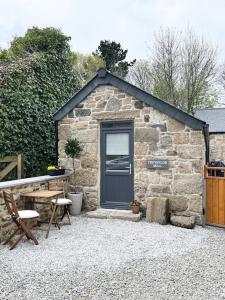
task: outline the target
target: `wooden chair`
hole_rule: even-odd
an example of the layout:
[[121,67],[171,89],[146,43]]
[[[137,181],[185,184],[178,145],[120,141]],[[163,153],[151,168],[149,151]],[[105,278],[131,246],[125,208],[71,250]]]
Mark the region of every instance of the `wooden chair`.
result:
[[[13,197],[13,194],[9,191],[3,191],[3,194],[5,202],[8,212],[9,213],[11,217],[13,222],[16,224],[17,228],[9,237],[3,244],[5,245],[10,242],[12,242],[12,246],[11,244],[10,250],[14,249],[16,246],[22,239],[25,236],[33,241],[35,245],[38,245],[38,241],[32,233],[33,226],[32,221],[36,220],[39,216],[38,212],[34,210],[20,210],[18,211],[16,203]],[[18,233],[20,233],[20,234],[17,240],[16,239],[13,243],[12,238]]]
[[[48,184],[48,189],[51,191],[62,191],[64,196],[63,198],[59,198],[51,200],[52,214],[51,220],[50,223],[54,223],[60,230],[60,225],[59,221],[61,221],[61,223],[66,215],[67,217],[69,222],[67,224],[71,225],[69,209],[69,207],[72,203],[72,201],[71,200],[66,198],[65,195],[64,186],[64,182],[58,182],[50,181]],[[57,217],[58,209],[62,207],[63,208],[63,212],[61,217]],[[48,235],[48,233],[46,237],[47,239]],[[67,223],[62,223],[65,224]]]

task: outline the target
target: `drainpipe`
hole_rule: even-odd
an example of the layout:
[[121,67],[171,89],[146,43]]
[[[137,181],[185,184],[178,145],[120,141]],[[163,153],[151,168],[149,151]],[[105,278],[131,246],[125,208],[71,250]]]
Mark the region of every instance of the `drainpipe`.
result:
[[55,164],[58,165],[58,121],[55,121],[54,125],[55,127]]
[[[204,136],[206,150],[205,151],[205,160],[206,164],[208,163],[210,158],[209,155],[210,152],[209,151],[210,144],[209,135],[209,125],[207,124],[205,124],[203,128],[203,132]],[[203,185],[202,196],[202,226],[205,227],[206,223],[206,215],[205,217],[206,209],[206,181],[203,175],[203,179],[202,181]]]
[[209,134],[209,125],[207,124],[205,124],[203,128],[203,131],[205,143],[206,150],[205,151],[205,160],[206,164],[209,163],[209,158],[210,160],[209,153],[210,155],[209,150],[210,145]]

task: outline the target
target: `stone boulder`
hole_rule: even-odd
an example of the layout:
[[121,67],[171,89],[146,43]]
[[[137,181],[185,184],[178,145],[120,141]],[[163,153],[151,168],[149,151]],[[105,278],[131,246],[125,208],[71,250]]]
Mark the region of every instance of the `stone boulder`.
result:
[[122,103],[122,101],[120,99],[113,97],[109,99],[107,104],[106,111],[119,111],[121,107]]
[[153,222],[158,223],[162,225],[164,225],[168,223],[169,209],[169,200],[165,198],[150,198],[147,202],[146,217],[146,221],[149,222]]
[[183,212],[187,210],[188,208],[188,199],[186,197],[182,196],[177,196],[171,195],[173,196],[169,197],[169,204],[170,212],[174,213],[179,212]]
[[175,226],[189,229],[193,229],[195,225],[195,217],[190,215],[180,215],[172,214],[170,218],[170,223]]
[[84,201],[84,209],[88,211],[92,211],[96,210],[98,206],[98,202],[96,198],[85,198]]

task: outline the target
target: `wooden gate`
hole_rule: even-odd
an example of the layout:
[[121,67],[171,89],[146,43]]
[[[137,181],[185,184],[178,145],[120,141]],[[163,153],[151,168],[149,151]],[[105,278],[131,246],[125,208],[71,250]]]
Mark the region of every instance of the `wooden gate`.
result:
[[4,179],[14,168],[17,168],[17,173],[16,175],[17,179],[21,179],[22,178],[23,168],[22,159],[22,155],[20,154],[16,156],[8,156],[1,158],[0,159],[0,163],[5,164],[5,167],[1,170],[0,171],[0,181]]
[[211,225],[219,226],[221,227],[225,227],[225,167],[211,167],[205,166],[205,170],[206,190],[206,224]]

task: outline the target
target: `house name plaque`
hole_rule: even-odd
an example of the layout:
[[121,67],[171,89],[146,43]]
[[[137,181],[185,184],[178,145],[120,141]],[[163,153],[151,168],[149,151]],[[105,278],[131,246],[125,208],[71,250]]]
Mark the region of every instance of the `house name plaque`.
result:
[[157,160],[148,160],[147,163],[147,168],[150,169],[168,169],[169,167],[169,165],[168,160],[161,160],[155,159]]

